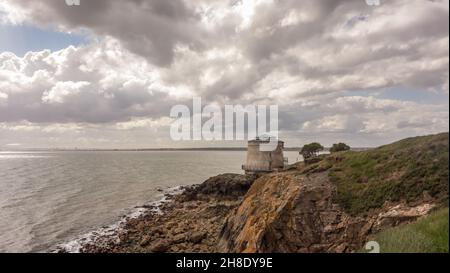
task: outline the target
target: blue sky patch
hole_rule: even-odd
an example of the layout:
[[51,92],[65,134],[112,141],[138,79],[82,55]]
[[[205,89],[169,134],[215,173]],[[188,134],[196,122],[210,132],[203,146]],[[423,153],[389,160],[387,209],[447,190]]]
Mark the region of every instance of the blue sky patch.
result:
[[379,99],[389,99],[403,101],[410,101],[420,103],[435,104],[439,104],[448,103],[448,94],[445,94],[442,90],[438,90],[438,92],[434,92],[421,89],[413,88],[409,88],[401,86],[396,86],[392,87],[379,89],[357,91],[351,91],[345,92],[345,96],[373,96]]
[[71,45],[76,46],[87,43],[89,39],[88,39],[87,35],[65,33],[52,30],[45,30],[31,26],[23,25],[18,26],[8,25],[0,25],[0,52],[10,51],[19,56],[22,56],[29,51],[40,51],[46,49],[53,51],[56,51],[67,47]]

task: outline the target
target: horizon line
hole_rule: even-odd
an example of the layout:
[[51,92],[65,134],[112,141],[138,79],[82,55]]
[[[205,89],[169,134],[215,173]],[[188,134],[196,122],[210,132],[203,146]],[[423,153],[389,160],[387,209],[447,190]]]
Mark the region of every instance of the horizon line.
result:
[[[196,148],[34,148],[12,149],[4,149],[0,148],[0,152],[23,152],[44,151],[71,151],[75,152],[92,151],[128,151],[246,151],[248,147],[200,147]],[[301,150],[301,147],[286,147],[283,151],[297,151]],[[351,150],[371,149],[376,147],[352,147]],[[324,150],[328,151],[332,147],[324,147]]]

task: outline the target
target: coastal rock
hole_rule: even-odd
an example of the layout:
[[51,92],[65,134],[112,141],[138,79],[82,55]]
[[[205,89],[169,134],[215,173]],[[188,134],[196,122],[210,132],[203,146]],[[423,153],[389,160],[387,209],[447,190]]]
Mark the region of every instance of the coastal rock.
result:
[[165,252],[169,249],[170,243],[169,241],[163,239],[159,239],[152,244],[150,248],[149,248],[151,252],[156,253],[161,253]]
[[144,247],[148,245],[151,240],[151,237],[147,235],[143,237],[140,243],[140,246]]
[[173,245],[174,244],[178,244],[186,241],[186,237],[188,237],[184,234],[177,234],[179,235],[175,235],[172,240]]
[[[348,214],[334,202],[336,188],[329,180],[329,173],[325,171],[306,173],[295,168],[288,171],[263,175],[253,182],[256,177],[230,174],[215,177],[208,180],[205,185],[200,185],[185,189],[185,193],[175,196],[170,205],[161,205],[159,214],[151,211],[135,219],[128,219],[122,231],[115,237],[107,238],[103,237],[93,242],[86,242],[81,252],[110,253],[108,252],[191,252],[248,252],[252,253],[275,252],[349,252],[361,249],[371,235],[387,228],[411,221],[429,213],[434,208],[433,204],[424,202],[412,207],[402,203],[387,203],[381,208],[370,212],[363,216],[353,216]],[[216,190],[213,185],[219,185]],[[246,192],[245,187],[251,187]]]
[[206,198],[231,199],[234,199],[245,195],[248,190],[256,179],[258,177],[255,175],[227,174],[223,174],[210,178],[201,184],[186,189],[180,197],[185,201],[198,200]]
[[413,220],[428,213],[434,207],[428,203],[412,208],[405,205],[387,205],[378,212],[373,212],[363,216],[350,216],[332,201],[336,190],[326,171],[306,175],[293,171],[266,175],[255,181],[239,207],[235,208],[229,215],[221,232],[218,247],[218,252],[247,253],[287,252],[291,253],[306,252],[351,252],[361,248],[373,232]]
[[189,241],[194,244],[198,244],[199,243],[206,237],[207,233],[205,232],[196,232],[192,233],[189,237]]
[[[120,233],[112,238],[100,238],[85,244],[82,250],[84,252],[104,253],[111,252],[117,253],[134,252],[215,252],[220,231],[229,212],[240,204],[241,200],[256,178],[256,176],[234,174],[225,174],[210,178],[202,184],[184,187],[183,192],[173,196],[170,202],[161,204],[157,210],[153,207],[149,208],[148,212],[134,219],[129,217]],[[107,243],[99,243],[105,239]]]
[[[310,176],[298,175],[294,173],[280,173],[263,176],[256,181],[245,197],[241,205],[230,214],[221,233],[221,238],[219,242],[219,252],[226,252],[316,252],[328,247],[323,246],[324,234],[318,227],[322,226],[322,231],[328,225],[332,226],[339,215],[328,215],[321,219],[320,212],[328,212],[331,205],[333,188],[327,181],[327,173],[314,174]],[[323,223],[327,218],[332,220],[328,223]],[[328,229],[335,231],[334,226]]]

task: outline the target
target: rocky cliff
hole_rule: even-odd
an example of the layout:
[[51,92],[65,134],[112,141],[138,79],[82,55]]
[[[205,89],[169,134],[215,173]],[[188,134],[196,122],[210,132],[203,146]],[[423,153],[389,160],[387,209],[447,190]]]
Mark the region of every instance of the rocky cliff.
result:
[[336,189],[329,180],[327,172],[305,175],[294,172],[288,172],[264,176],[256,181],[239,207],[235,208],[228,217],[222,230],[218,248],[218,252],[245,252],[249,253],[280,252],[296,253],[301,252],[351,252],[359,249],[367,242],[370,235],[381,230],[414,220],[421,216],[428,214],[436,204],[426,203],[412,207],[402,203],[398,204],[387,204],[382,208],[371,212],[369,216],[352,216],[345,212],[337,203],[333,202]]
[[[434,136],[410,140],[416,145],[404,141],[363,153],[345,153],[323,157],[319,162],[309,165],[301,163],[291,167],[288,171],[266,175],[256,180],[246,195],[240,206],[235,208],[228,216],[221,232],[218,248],[220,252],[348,252],[359,250],[368,241],[371,235],[381,230],[414,220],[429,213],[434,207],[443,205],[448,198],[448,133]],[[380,206],[374,205],[363,210],[358,205],[357,210],[343,202],[340,196],[353,195],[361,200],[360,193],[370,199],[365,201],[369,204],[376,203],[371,199],[372,195],[379,198],[379,191],[384,191],[383,199]],[[361,170],[359,164],[364,164],[363,157],[367,161],[376,160],[376,167],[380,172],[373,172],[368,166]],[[347,174],[343,182],[336,179],[336,173],[342,174],[344,167]],[[426,173],[429,175],[404,179],[411,173]],[[414,162],[407,161],[406,155],[413,156],[418,155]],[[366,179],[360,180],[354,177],[361,174]],[[411,179],[418,181],[410,187]],[[352,162],[356,156],[360,161]],[[426,158],[422,164],[415,164]],[[396,163],[395,167],[385,165]],[[389,178],[387,185],[385,178]]]

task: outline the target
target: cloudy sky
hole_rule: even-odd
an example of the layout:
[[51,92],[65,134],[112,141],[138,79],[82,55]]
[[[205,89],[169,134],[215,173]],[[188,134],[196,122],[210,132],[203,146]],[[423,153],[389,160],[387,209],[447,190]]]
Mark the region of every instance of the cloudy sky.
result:
[[290,147],[318,140],[326,145],[342,140],[354,146],[375,146],[406,137],[449,131],[449,2],[445,0],[381,0],[380,6],[370,6],[363,0],[91,0],[81,0],[81,6],[67,6],[64,0],[0,0],[0,149],[57,147],[64,148],[111,148],[178,147],[226,145],[239,147],[240,143],[172,142],[169,135],[171,107],[177,104],[192,104],[193,96],[200,96],[205,103],[279,105],[280,134]]

